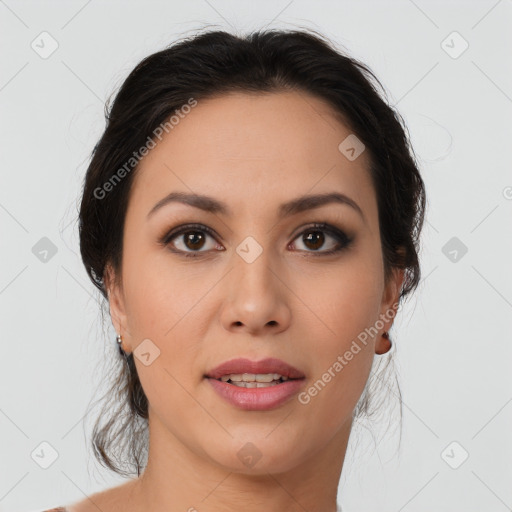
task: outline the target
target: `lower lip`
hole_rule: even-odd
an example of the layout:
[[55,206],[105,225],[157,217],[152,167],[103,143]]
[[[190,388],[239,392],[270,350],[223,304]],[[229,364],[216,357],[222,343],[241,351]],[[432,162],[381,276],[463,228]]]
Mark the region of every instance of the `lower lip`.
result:
[[275,408],[283,404],[292,396],[297,393],[304,383],[305,378],[289,380],[276,385],[260,388],[244,388],[212,378],[207,378],[216,392],[223,398],[233,405],[245,410],[267,410]]

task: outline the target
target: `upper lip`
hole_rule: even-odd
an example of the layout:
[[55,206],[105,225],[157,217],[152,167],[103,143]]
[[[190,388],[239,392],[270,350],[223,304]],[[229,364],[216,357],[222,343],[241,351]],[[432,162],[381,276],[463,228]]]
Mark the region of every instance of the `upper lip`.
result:
[[237,358],[222,363],[208,372],[205,377],[218,379],[225,375],[232,374],[241,374],[245,373],[252,374],[257,374],[276,373],[282,376],[285,376],[291,379],[299,379],[305,377],[304,373],[291,365],[277,358],[268,358],[257,361],[252,361],[245,358]]

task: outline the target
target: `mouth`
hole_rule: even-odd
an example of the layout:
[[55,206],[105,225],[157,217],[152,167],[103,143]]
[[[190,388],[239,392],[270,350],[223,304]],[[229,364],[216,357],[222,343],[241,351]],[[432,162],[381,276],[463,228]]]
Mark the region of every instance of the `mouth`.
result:
[[213,390],[225,401],[239,409],[249,411],[260,411],[271,410],[282,406],[290,401],[304,386],[305,374],[293,366],[279,359],[269,358],[259,361],[253,361],[243,358],[238,358],[223,363],[211,370],[204,377],[211,385]]

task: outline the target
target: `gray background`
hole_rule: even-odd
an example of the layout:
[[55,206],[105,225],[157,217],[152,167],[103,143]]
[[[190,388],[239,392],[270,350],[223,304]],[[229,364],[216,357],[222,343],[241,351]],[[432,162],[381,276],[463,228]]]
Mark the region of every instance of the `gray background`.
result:
[[[1,246],[0,295],[2,357],[0,361],[0,511],[24,511],[65,504],[121,482],[95,463],[88,442],[91,418],[83,416],[101,377],[102,344],[114,343],[115,331],[102,332],[97,293],[88,281],[79,256],[76,216],[81,184],[91,151],[104,126],[103,104],[141,58],[170,44],[174,39],[206,24],[243,32],[262,27],[315,28],[370,66],[386,87],[391,101],[404,117],[420,161],[429,199],[421,257],[423,279],[415,297],[404,307],[394,329],[398,370],[404,404],[403,438],[398,451],[398,431],[385,436],[375,447],[365,430],[351,441],[338,496],[345,511],[435,512],[499,512],[512,509],[512,406],[510,321],[512,316],[511,227],[512,201],[511,145],[512,81],[512,0],[461,2],[406,0],[392,2],[346,1],[255,1],[194,0],[187,2],[121,2],[79,1],[45,2],[0,0],[1,73],[0,77],[1,135],[0,242]],[[59,456],[46,470],[39,466],[52,452],[43,442],[49,443]],[[55,52],[43,59],[40,52],[50,50],[52,39],[59,45]],[[43,254],[49,245],[46,236],[58,252]],[[374,425],[374,433],[387,427]],[[470,456],[459,466],[466,451]]]

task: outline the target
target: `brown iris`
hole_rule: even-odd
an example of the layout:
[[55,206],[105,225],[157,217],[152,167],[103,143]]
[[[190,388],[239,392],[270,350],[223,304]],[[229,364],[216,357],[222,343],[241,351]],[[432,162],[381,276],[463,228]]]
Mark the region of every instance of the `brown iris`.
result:
[[[307,236],[303,236],[303,241],[306,242],[304,243],[313,241],[314,247],[311,248],[316,249],[322,247],[325,238],[321,231],[310,231]],[[318,243],[318,240],[320,240],[320,243]]]
[[184,234],[185,236],[185,242],[186,246],[190,249],[200,249],[204,243],[204,234],[199,231],[189,231]]

